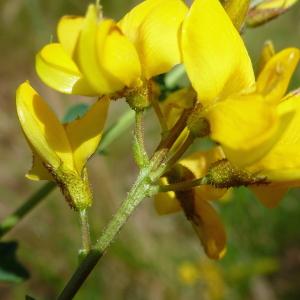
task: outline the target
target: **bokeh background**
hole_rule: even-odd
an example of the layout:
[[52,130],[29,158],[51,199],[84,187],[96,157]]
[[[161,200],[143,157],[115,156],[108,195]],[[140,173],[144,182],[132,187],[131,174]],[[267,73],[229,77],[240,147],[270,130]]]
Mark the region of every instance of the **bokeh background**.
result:
[[[219,204],[218,208],[226,226],[228,237],[228,252],[224,259],[217,262],[208,260],[203,253],[199,241],[182,214],[160,217],[155,213],[151,199],[145,200],[126,226],[115,243],[92,274],[75,299],[135,299],[140,300],[181,299],[190,300],[253,299],[257,300],[300,299],[300,191],[295,189],[289,192],[278,208],[270,210],[265,208],[243,187],[233,192]],[[23,177],[31,164],[31,154],[25,142],[18,124],[15,111],[15,89],[22,81],[29,79],[34,87],[46,98],[61,118],[70,106],[82,102],[89,103],[87,99],[63,96],[49,89],[38,80],[34,70],[34,55],[41,47],[55,36],[56,23],[63,14],[83,14],[89,1],[79,0],[0,0],[0,219],[11,212],[43,184],[28,181]],[[16,284],[0,284],[0,300],[23,299],[26,293],[40,299],[54,299],[77,265],[77,252],[80,245],[79,224],[76,214],[68,208],[59,192],[55,191],[12,231],[5,237],[6,241],[15,240],[19,241],[18,257],[30,272],[30,280]],[[97,237],[125,196],[138,171],[131,157],[132,133],[130,129],[109,147],[104,156],[97,155],[89,162],[91,179],[95,196],[94,205],[90,213],[93,238]],[[290,46],[300,46],[300,3],[289,12],[277,19],[259,28],[246,30],[244,36],[254,63],[258,58],[263,42],[268,39],[273,40],[277,50]],[[127,0],[101,0],[106,16],[118,19],[139,1]],[[149,112],[146,124],[147,147],[151,150],[159,140],[158,126],[155,117]],[[112,105],[108,125],[118,119],[127,108],[125,103],[117,102]],[[293,77],[292,88],[300,86],[300,72]]]

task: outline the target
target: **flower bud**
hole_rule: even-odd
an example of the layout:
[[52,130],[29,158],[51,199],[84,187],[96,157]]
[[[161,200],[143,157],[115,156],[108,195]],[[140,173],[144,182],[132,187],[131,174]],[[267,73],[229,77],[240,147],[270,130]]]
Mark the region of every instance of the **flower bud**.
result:
[[263,0],[265,1],[260,1],[255,5],[253,5],[250,9],[246,22],[249,27],[256,27],[261,25],[283,14],[284,13],[291,7],[299,1],[297,0]]

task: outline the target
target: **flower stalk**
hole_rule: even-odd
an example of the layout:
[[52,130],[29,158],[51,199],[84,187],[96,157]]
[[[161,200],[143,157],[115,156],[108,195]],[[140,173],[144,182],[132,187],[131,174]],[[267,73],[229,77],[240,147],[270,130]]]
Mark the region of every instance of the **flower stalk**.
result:
[[89,226],[88,213],[86,209],[79,212],[80,216],[81,229],[82,243],[82,249],[79,251],[80,255],[84,255],[85,256],[91,249],[91,245],[90,230]]
[[58,300],[63,300],[72,299],[85,281],[98,262],[104,254],[128,219],[132,214],[144,198],[151,195],[152,186],[150,176],[151,172],[151,168],[142,169],[135,183],[129,192],[127,197],[104,231],[99,239],[82,261],[61,293],[58,298]]

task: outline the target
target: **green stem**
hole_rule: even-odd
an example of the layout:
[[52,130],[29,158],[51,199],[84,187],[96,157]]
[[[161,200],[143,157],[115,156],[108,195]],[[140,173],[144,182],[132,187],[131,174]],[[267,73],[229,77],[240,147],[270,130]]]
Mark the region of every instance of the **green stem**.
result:
[[49,182],[44,185],[34,194],[30,197],[14,212],[10,215],[5,218],[0,224],[0,238],[1,238],[8,232],[26,215],[35,207],[54,189],[56,185],[52,182]]
[[135,115],[135,127],[134,138],[133,151],[136,162],[140,169],[145,168],[149,163],[149,159],[145,148],[144,139],[143,115],[144,111],[137,111]]
[[187,121],[192,111],[192,109],[185,109],[182,114],[178,120],[172,128],[169,133],[161,142],[158,146],[156,150],[156,151],[160,149],[166,148],[167,149],[171,148],[171,147],[180,135],[186,126]]
[[193,180],[189,180],[177,183],[172,184],[164,185],[159,186],[159,191],[161,192],[176,191],[180,191],[189,190],[195,187],[206,184],[206,178],[204,177],[202,178],[201,178]]
[[87,211],[86,209],[79,212],[80,214],[81,227],[82,243],[83,248],[82,250],[86,255],[91,249],[91,244],[90,233],[88,217]]
[[164,135],[168,130],[168,128],[166,120],[161,110],[159,103],[155,97],[153,96],[153,92],[152,83],[150,80],[148,83],[148,94],[150,103],[151,103],[154,110],[159,121],[162,131],[162,135]]
[[174,164],[178,161],[191,145],[193,143],[194,139],[193,135],[191,134],[190,133],[184,142],[173,156],[169,158],[167,162],[166,163],[167,167],[166,165],[165,171],[167,171],[171,168],[172,168]]
[[148,194],[150,191],[151,186],[149,183],[149,170],[142,170],[136,182],[130,191],[127,197],[117,212],[104,231],[100,238],[92,248],[91,250],[83,260],[59,296],[57,300],[68,300],[73,298],[98,262],[115,238],[118,233],[135,209]]

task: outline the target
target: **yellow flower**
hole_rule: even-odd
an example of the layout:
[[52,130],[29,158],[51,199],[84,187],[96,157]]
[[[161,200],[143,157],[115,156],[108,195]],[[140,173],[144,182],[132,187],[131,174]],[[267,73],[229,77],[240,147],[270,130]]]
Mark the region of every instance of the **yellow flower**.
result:
[[83,118],[74,121],[68,124],[62,125],[46,102],[41,98],[27,81],[18,87],[16,97],[16,102],[17,112],[22,129],[27,141],[33,152],[33,165],[31,170],[26,176],[32,180],[54,180],[60,187],[64,195],[71,206],[75,209],[84,209],[91,205],[91,194],[87,176],[86,165],[87,160],[93,155],[97,148],[101,138],[105,122],[109,103],[108,99],[102,99],[95,103]]
[[178,273],[180,281],[186,285],[193,286],[199,279],[200,273],[199,275],[199,270],[198,266],[193,263],[187,262],[183,262],[178,268]]
[[188,7],[180,0],[146,0],[131,11],[118,23],[110,19],[103,19],[99,14],[99,8],[93,4],[89,6],[85,17],[65,16],[60,20],[57,30],[59,43],[52,43],[45,46],[38,54],[36,58],[36,70],[41,79],[49,86],[63,93],[93,96],[117,93],[125,88],[134,89],[140,87],[143,81],[161,73],[169,71],[174,65],[180,63],[180,54],[178,42],[178,31]]
[[119,23],[119,25],[126,36],[134,43],[140,58],[142,69],[143,77],[148,80],[152,77],[169,71],[172,67],[181,62],[181,57],[178,38],[183,19],[189,10],[182,0],[146,0],[131,10]]
[[[208,185],[202,185],[191,190],[176,192],[172,191],[164,193],[162,192],[157,194],[154,199],[155,207],[158,213],[162,215],[172,213],[183,210],[187,218],[191,223],[202,243],[206,253],[210,258],[217,259],[221,258],[225,254],[226,248],[226,235],[222,224],[215,210],[210,203],[213,200],[221,198],[227,191],[224,189],[217,189]],[[166,177],[162,178],[161,184],[171,183],[199,178],[205,176],[211,164],[225,157],[220,147],[216,147],[211,150],[206,152],[197,152],[180,161],[176,168]]]
[[271,184],[251,187],[259,199],[268,207],[275,207],[290,187],[300,187],[300,158],[299,154],[300,146],[300,94],[295,93],[288,96],[280,102],[278,106],[279,112],[283,114],[290,113],[293,117],[291,121],[287,124],[284,132],[269,152],[259,160],[245,167],[252,173],[265,176],[270,183]]
[[51,87],[61,92],[69,94],[76,94],[92,96],[113,93],[125,87],[132,87],[136,85],[141,72],[140,62],[136,51],[133,45],[123,34],[120,29],[114,21],[110,19],[104,20],[99,14],[99,7],[90,4],[85,17],[69,16],[64,16],[58,24],[57,31],[59,43],[51,43],[42,48],[36,57],[36,69],[38,74],[42,81]]
[[[181,43],[183,58],[187,73],[203,107],[199,117],[204,117],[209,121],[211,132],[210,137],[221,144],[228,159],[238,165],[241,161],[245,164],[255,161],[266,153],[281,133],[287,118],[278,114],[276,102],[282,97],[282,91],[286,90],[292,72],[295,68],[299,60],[299,49],[288,49],[281,54],[286,60],[281,66],[281,70],[277,72],[271,64],[259,77],[256,84],[251,62],[243,41],[222,6],[218,0],[195,0],[188,15],[183,23]],[[268,76],[274,76],[272,83]]]

